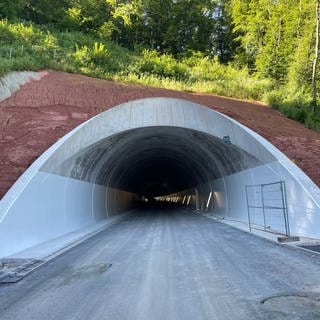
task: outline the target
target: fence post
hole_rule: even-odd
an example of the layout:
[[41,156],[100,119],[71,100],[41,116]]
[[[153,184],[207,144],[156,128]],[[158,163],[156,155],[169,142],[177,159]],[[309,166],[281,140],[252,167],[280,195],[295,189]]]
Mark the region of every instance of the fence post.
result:
[[288,214],[287,203],[286,192],[286,188],[285,181],[281,181],[280,185],[282,197],[282,201],[285,224],[286,234],[288,236],[290,236],[289,218]]
[[245,188],[246,194],[247,207],[248,213],[248,221],[249,229],[250,233],[252,231],[251,226],[250,210],[248,195],[248,187],[246,184]]
[[263,215],[264,227],[264,231],[266,231],[266,220],[265,209],[264,194],[264,186],[262,183],[260,190],[261,188],[261,195],[262,207]]
[[13,49],[11,47],[9,50],[9,60],[13,59],[12,58],[12,53]]

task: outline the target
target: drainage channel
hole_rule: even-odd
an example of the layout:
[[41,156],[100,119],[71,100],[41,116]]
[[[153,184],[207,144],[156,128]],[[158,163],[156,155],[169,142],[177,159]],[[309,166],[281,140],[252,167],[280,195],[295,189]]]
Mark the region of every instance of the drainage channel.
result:
[[308,250],[313,252],[320,253],[320,244],[314,244],[312,245],[299,245],[298,247]]

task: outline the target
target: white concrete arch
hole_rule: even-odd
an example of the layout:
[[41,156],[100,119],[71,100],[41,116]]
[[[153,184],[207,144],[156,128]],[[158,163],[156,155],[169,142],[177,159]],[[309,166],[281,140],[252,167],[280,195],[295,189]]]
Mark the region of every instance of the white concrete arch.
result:
[[[277,181],[285,181],[291,234],[313,237],[320,237],[320,189],[291,161],[276,148],[256,133],[228,117],[203,106],[189,101],[169,98],[149,98],[125,103],[100,114],[76,128],[57,142],[32,164],[0,202],[0,257],[6,256],[83,227],[95,224],[109,217],[134,206],[144,197],[158,197],[167,194],[176,194],[175,201],[180,201],[193,206],[198,202],[198,209],[211,208],[209,213],[246,222],[248,218],[245,186],[269,183]],[[271,224],[276,227],[281,224],[274,213]],[[255,211],[252,216],[258,220],[261,214]],[[214,204],[206,205],[210,196]],[[258,203],[260,199],[252,199]]]

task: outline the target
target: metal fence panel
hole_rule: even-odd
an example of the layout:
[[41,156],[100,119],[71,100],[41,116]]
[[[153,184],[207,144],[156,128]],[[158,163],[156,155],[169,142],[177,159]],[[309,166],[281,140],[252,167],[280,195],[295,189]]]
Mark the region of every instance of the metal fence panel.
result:
[[274,231],[290,235],[289,222],[287,208],[285,181],[278,181],[278,182],[256,185],[246,185],[246,192],[248,213],[248,217],[250,232],[252,227],[262,227],[266,231]]

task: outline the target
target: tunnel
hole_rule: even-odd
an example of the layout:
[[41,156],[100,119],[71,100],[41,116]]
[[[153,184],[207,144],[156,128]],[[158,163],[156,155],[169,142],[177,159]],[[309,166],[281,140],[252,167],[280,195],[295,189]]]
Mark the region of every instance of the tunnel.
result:
[[125,208],[129,208],[140,204],[146,200],[175,197],[180,193],[179,199],[191,195],[194,209],[203,209],[207,204],[210,192],[212,197],[210,182],[232,174],[261,164],[259,160],[237,147],[222,140],[204,133],[190,129],[164,126],[157,126],[129,130],[105,139],[87,148],[66,161],[63,165],[65,169],[63,174],[72,178],[108,187],[108,192],[106,200],[108,214],[113,215]]
[[[93,226],[150,203],[166,202],[185,207],[196,214],[204,214],[221,219],[231,219],[247,223],[253,220],[258,224],[263,217],[260,212],[261,194],[256,190],[267,190],[270,203],[264,204],[263,210],[268,210],[268,225],[279,231],[284,228],[278,208],[286,209],[291,234],[312,237],[320,237],[320,196],[318,187],[291,161],[270,143],[256,133],[232,119],[204,106],[184,100],[159,97],[130,101],[102,113],[77,127],[57,142],[35,161],[7,193],[0,203],[0,257],[4,257],[89,226]],[[276,187],[281,191],[282,203],[278,204],[279,200]]]

